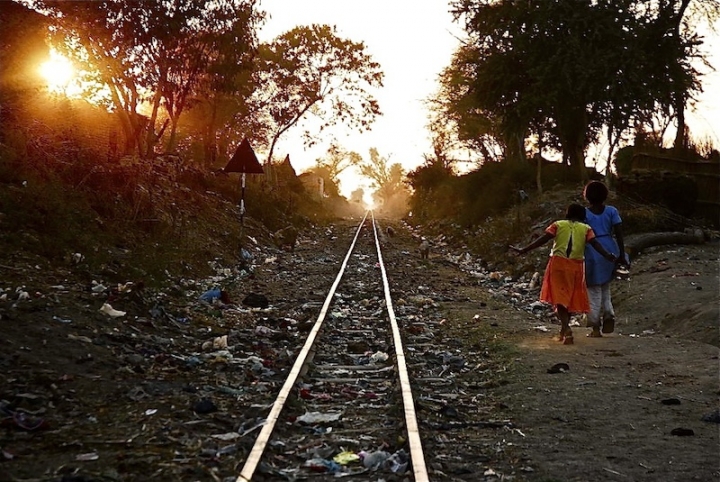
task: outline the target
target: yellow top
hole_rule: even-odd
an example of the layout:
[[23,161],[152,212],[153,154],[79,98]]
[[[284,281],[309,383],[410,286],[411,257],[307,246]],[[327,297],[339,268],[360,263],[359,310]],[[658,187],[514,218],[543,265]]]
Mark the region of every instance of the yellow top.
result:
[[559,220],[550,225],[545,231],[554,237],[554,241],[551,252],[551,256],[557,256],[577,260],[583,260],[585,247],[587,242],[596,236],[590,226],[582,222],[566,220]]

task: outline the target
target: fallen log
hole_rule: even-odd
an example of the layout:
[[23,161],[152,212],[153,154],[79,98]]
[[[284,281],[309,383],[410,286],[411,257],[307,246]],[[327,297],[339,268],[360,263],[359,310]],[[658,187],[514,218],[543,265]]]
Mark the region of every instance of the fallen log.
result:
[[627,236],[625,240],[625,250],[632,259],[645,249],[656,246],[667,245],[675,245],[702,244],[705,240],[703,231],[698,229],[691,232],[664,232],[646,233],[635,235]]

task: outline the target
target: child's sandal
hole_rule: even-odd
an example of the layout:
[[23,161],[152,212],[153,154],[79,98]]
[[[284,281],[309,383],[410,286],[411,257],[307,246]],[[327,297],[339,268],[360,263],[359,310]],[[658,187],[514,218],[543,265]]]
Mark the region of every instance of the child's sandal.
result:
[[563,344],[573,344],[573,334],[571,329],[567,328],[566,330],[561,330],[560,334],[559,341],[563,342]]
[[603,320],[602,331],[602,333],[613,333],[615,324],[615,317],[610,317],[605,320]]

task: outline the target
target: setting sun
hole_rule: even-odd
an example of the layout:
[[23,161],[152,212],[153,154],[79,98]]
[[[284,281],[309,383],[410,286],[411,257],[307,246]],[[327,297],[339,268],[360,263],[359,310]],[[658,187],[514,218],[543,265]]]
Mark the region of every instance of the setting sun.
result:
[[75,71],[70,61],[52,49],[50,52],[50,59],[40,66],[40,72],[47,82],[48,90],[57,93],[65,93],[69,84],[75,75]]

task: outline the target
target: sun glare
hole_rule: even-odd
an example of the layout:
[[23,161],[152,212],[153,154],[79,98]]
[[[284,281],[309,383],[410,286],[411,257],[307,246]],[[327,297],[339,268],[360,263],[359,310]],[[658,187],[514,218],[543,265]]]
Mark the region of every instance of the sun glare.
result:
[[376,209],[375,203],[373,197],[373,192],[367,191],[365,191],[363,198],[364,203],[367,209],[372,210]]
[[40,66],[40,72],[47,82],[48,90],[55,93],[65,93],[68,86],[75,76],[75,71],[70,61],[54,50],[50,50],[50,59]]

